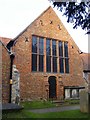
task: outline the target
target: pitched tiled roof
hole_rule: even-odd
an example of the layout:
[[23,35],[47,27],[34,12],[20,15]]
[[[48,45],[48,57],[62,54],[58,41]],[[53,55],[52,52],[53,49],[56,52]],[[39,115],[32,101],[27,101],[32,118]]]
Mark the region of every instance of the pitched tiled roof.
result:
[[0,41],[6,46],[10,41],[11,40],[13,39],[10,38],[0,37]]
[[83,70],[86,71],[90,71],[90,53],[84,53],[80,54],[80,55],[83,61]]

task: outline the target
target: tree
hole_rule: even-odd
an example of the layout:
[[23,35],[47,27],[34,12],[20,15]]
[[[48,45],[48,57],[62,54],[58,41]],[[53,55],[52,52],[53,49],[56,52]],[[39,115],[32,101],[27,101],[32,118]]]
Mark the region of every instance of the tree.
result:
[[[82,2],[82,1],[78,3],[79,2],[68,2],[71,0],[67,0],[67,2],[56,2],[56,0],[52,1],[54,0],[50,0],[48,1],[53,2],[54,7],[57,7],[59,11],[60,10],[62,12],[64,12],[64,14],[67,18],[67,22],[70,23],[70,22],[73,23],[73,28],[77,28],[78,26],[82,28],[82,29],[87,31],[87,34],[90,34],[90,13],[89,9],[90,5],[90,1],[85,0],[87,1],[86,2]],[[72,0],[70,1],[74,1],[76,0]]]

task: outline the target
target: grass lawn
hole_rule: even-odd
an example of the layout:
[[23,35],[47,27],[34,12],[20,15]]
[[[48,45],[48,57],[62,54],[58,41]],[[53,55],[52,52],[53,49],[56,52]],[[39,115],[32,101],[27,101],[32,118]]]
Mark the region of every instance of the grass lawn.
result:
[[24,107],[26,109],[36,109],[47,108],[59,106],[66,106],[71,105],[75,105],[79,104],[79,100],[65,100],[64,103],[61,104],[59,103],[54,104],[53,101],[45,101],[41,100],[43,101],[37,101],[25,102],[21,102],[20,105]]
[[52,102],[40,101],[36,101],[32,102],[24,102],[20,104],[24,106],[24,109],[19,111],[4,111],[2,117],[4,118],[2,119],[13,118],[17,118],[15,119],[20,118],[90,118],[90,115],[86,114],[80,112],[80,110],[72,110],[60,112],[46,113],[41,114],[43,113],[34,113],[30,112],[30,109],[45,108],[55,107],[57,105],[50,103]]
[[40,114],[42,113],[33,113],[28,110],[21,110],[23,111],[18,111],[14,112],[16,111],[12,112],[5,112],[3,113],[3,117],[4,119],[9,118],[90,118],[90,115],[83,113],[80,112],[80,110],[73,110],[60,112],[46,113]]
[[29,102],[22,102],[20,105],[24,107],[24,109],[38,109],[45,108],[56,107],[56,104],[52,104],[52,102],[48,101],[33,101]]

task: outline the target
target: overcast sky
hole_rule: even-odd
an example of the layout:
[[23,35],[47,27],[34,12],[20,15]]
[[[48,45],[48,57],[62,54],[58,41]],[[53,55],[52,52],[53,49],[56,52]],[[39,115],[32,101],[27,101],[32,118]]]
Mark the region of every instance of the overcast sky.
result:
[[[35,19],[46,9],[51,5],[48,1],[49,0],[0,0],[0,36],[3,37],[15,38],[20,32],[24,29]],[[74,40],[80,49],[80,50],[84,52],[88,52],[88,37],[89,36],[85,35],[85,31],[81,31],[83,30],[80,28],[75,30],[75,28],[73,31],[72,24],[70,24],[66,22],[66,18],[64,16],[63,18],[61,14],[55,7],[54,9],[62,21],[64,25],[67,29]]]

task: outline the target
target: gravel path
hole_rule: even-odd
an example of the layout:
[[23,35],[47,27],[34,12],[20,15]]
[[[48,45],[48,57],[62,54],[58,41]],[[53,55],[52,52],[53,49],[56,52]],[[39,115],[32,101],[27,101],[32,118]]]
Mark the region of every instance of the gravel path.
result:
[[72,106],[68,106],[58,107],[50,108],[38,109],[30,110],[30,112],[38,113],[42,113],[53,112],[58,112],[62,111],[75,110],[80,109],[80,106],[79,105],[76,105]]

